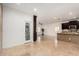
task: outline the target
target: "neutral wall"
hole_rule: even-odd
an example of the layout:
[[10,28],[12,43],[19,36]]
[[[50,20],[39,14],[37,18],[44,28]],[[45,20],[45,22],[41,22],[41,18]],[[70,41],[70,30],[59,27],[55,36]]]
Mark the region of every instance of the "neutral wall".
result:
[[0,48],[2,48],[2,5],[0,3]]
[[32,16],[30,16],[19,11],[9,8],[4,6],[3,9],[3,48],[7,48],[11,47],[22,44],[26,43],[25,38],[25,23],[28,22],[29,22],[31,27],[30,26],[31,31],[30,29],[31,38],[30,38],[32,42],[33,36],[33,25]]
[[50,24],[46,24],[43,26],[45,29],[45,35],[55,37],[57,37],[57,33],[58,33],[62,32],[62,28],[60,27],[62,27],[62,23],[70,22],[68,21],[60,21],[58,22],[54,22]]
[[56,23],[47,24],[43,26],[45,29],[45,35],[55,37],[57,36],[57,33],[62,31],[61,26],[61,22],[54,22]]

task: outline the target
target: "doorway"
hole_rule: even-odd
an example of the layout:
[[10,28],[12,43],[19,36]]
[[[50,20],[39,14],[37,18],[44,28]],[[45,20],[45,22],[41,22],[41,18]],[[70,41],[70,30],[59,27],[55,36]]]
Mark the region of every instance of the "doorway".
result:
[[25,23],[25,39],[27,42],[30,41],[30,24],[29,23]]

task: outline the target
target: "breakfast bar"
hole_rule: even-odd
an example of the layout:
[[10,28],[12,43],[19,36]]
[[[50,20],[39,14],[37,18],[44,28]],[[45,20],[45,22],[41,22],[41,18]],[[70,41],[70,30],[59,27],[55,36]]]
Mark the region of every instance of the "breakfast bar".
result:
[[63,33],[57,33],[57,39],[60,40],[70,42],[74,43],[79,44],[79,33],[75,32],[69,32],[65,33],[61,32]]

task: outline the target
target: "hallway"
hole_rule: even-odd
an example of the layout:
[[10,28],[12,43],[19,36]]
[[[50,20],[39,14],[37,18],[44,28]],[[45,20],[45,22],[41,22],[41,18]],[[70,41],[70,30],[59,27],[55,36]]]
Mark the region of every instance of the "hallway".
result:
[[34,43],[27,43],[29,44],[25,43],[25,44],[14,47],[6,49],[1,50],[0,55],[1,55],[5,56],[3,55],[8,56],[8,55],[11,56],[9,55],[14,56],[72,56],[73,55],[78,56],[79,54],[79,46],[75,44],[67,42],[62,41],[58,41],[58,45],[56,48],[54,41],[55,40],[50,38],[50,37],[46,37],[44,38],[40,41],[38,41]]

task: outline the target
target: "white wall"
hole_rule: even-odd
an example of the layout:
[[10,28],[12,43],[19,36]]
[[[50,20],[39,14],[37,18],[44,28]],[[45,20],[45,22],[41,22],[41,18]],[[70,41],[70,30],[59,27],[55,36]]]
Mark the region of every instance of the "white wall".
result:
[[62,32],[62,28],[60,27],[62,27],[62,23],[70,22],[68,21],[62,21],[60,22],[54,22],[50,24],[47,24],[43,26],[45,29],[45,35],[55,37],[58,35],[56,34]]
[[62,31],[61,28],[61,22],[57,22],[55,23],[47,24],[43,26],[45,29],[45,35],[55,37],[57,36],[57,33]]
[[1,13],[2,9],[1,4],[0,6],[0,49],[2,46],[2,11]]
[[28,15],[16,10],[6,7],[4,7],[3,10],[3,48],[6,48],[15,46],[20,44],[24,44],[26,42],[25,39],[25,22],[29,22],[31,27],[30,26],[31,30],[31,38],[30,38],[32,41],[33,37],[33,27],[32,23],[33,25],[32,16],[28,16]]

